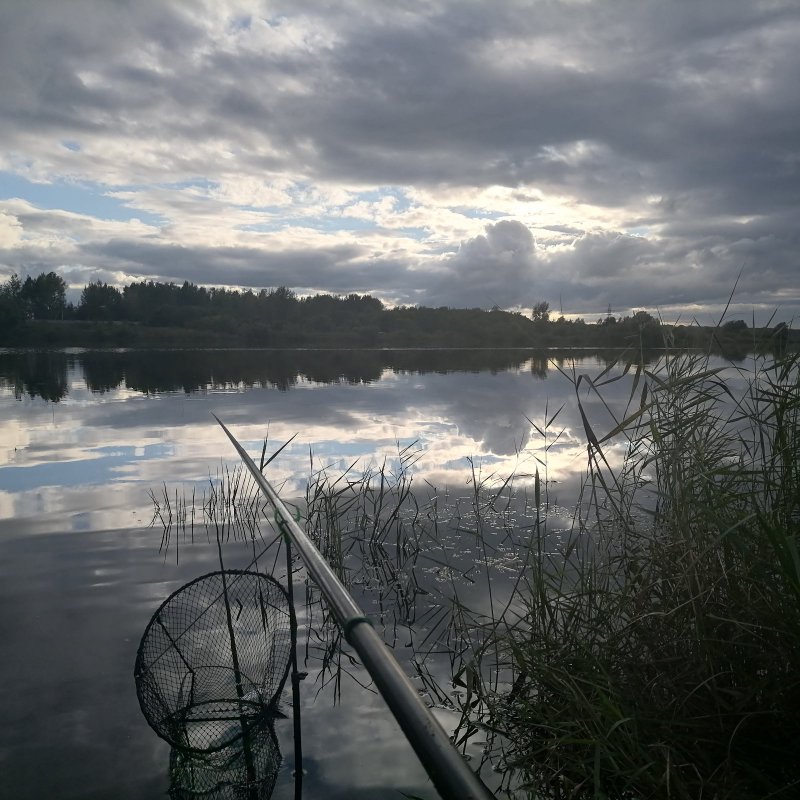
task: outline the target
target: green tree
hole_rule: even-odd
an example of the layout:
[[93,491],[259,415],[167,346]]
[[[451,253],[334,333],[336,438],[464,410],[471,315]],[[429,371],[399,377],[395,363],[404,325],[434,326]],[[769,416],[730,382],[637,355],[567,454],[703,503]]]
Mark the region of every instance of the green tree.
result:
[[630,320],[630,324],[633,328],[633,333],[637,336],[640,343],[643,347],[659,347],[664,345],[664,339],[660,321],[645,311],[641,310],[634,313]]
[[121,292],[113,286],[109,286],[105,283],[97,282],[86,285],[82,292],[78,309],[78,316],[83,319],[90,320],[113,320],[122,318],[123,306],[123,297]]
[[748,326],[745,320],[738,319],[734,320],[729,320],[722,325],[722,329],[726,332],[732,334],[738,334],[747,332]]
[[0,295],[9,299],[18,300],[20,299],[22,284],[17,274],[15,272],[9,279],[0,286]]
[[546,301],[541,301],[536,303],[533,307],[531,316],[534,321],[542,321],[547,322],[549,319],[549,303]]
[[0,335],[7,333],[19,325],[25,318],[25,308],[21,296],[22,284],[17,275],[15,274],[0,286]]
[[290,289],[283,286],[271,291],[261,300],[267,317],[267,322],[273,325],[281,326],[288,321],[298,307],[298,300],[296,294]]
[[29,275],[21,286],[20,296],[28,315],[35,319],[45,319],[49,320],[62,318],[66,305],[66,285],[64,280],[57,274],[53,272],[39,274],[34,280]]

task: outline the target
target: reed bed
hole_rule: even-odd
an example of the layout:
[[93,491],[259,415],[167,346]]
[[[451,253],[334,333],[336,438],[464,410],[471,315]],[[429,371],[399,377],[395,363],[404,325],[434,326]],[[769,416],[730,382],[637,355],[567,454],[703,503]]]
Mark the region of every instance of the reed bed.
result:
[[[797,356],[757,360],[733,381],[699,355],[668,356],[653,367],[630,364],[594,379],[572,375],[587,439],[587,476],[570,535],[559,553],[547,556],[542,547],[547,507],[531,535],[531,556],[510,608],[483,622],[475,644],[453,672],[469,688],[461,702],[465,732],[485,731],[516,795],[556,798],[735,798],[794,797],[800,789],[800,773],[796,753],[800,738],[800,558],[797,553],[800,530],[800,382]],[[602,435],[595,430],[585,403],[587,395],[602,396],[604,385],[625,378],[631,385],[628,406],[619,421]],[[628,447],[622,469],[611,469],[606,453],[610,443],[622,436]]]

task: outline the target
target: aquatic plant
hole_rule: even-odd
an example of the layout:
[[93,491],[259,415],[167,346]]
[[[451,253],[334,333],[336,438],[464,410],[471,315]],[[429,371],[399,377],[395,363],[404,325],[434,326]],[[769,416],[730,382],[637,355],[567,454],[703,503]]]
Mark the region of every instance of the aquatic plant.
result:
[[[454,740],[466,750],[479,742],[510,796],[546,798],[791,797],[800,782],[794,751],[800,736],[800,551],[800,443],[800,360],[797,355],[755,356],[749,366],[714,368],[704,355],[668,352],[657,362],[618,360],[593,379],[561,367],[573,384],[587,450],[586,474],[570,526],[550,501],[546,453],[561,436],[558,408],[528,422],[543,442],[534,474],[503,476],[484,473],[475,461],[470,490],[461,496],[413,484],[413,464],[420,450],[399,447],[396,462],[362,470],[356,463],[341,471],[311,463],[307,494],[299,509],[307,530],[346,585],[368,596],[388,644],[407,649],[409,666],[429,702],[455,711]],[[318,691],[331,685],[336,699],[345,676],[364,681],[314,587],[307,583],[306,663],[315,662]],[[209,519],[227,513],[228,529],[252,543],[259,537],[264,511],[238,472],[230,471],[202,506]],[[190,520],[193,505],[167,490],[154,500],[162,520]],[[608,397],[623,386],[627,400],[619,411]],[[610,420],[601,431],[597,408]]]
[[[800,779],[795,752],[800,736],[800,590],[800,439],[800,367],[797,356],[754,360],[751,372],[738,371],[743,391],[700,355],[668,355],[654,368],[631,364],[595,379],[573,376],[587,441],[588,473],[571,534],[557,554],[543,553],[541,529],[531,530],[531,559],[512,605],[497,619],[484,620],[477,644],[455,669],[456,681],[468,689],[460,698],[464,731],[488,733],[504,769],[515,771],[519,792],[537,797],[685,798],[795,797]],[[605,384],[632,373],[629,404],[622,418],[603,436],[592,426],[583,388],[598,398]],[[607,453],[611,442],[621,437],[628,445],[622,469],[612,468]]]

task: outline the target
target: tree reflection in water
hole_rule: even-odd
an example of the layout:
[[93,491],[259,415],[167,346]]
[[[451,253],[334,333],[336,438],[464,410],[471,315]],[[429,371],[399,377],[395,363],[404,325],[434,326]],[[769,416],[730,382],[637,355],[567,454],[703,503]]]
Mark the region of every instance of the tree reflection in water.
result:
[[540,379],[546,378],[549,360],[558,355],[552,352],[524,350],[499,350],[486,348],[469,350],[451,349],[425,350],[218,350],[43,351],[0,351],[0,386],[10,387],[17,399],[26,395],[56,402],[67,396],[70,390],[70,374],[83,378],[90,392],[102,394],[121,388],[146,394],[177,392],[191,393],[222,389],[245,389],[261,386],[286,391],[303,382],[360,384],[377,382],[385,371],[413,374],[492,371],[497,372],[520,368],[531,359],[531,374]]

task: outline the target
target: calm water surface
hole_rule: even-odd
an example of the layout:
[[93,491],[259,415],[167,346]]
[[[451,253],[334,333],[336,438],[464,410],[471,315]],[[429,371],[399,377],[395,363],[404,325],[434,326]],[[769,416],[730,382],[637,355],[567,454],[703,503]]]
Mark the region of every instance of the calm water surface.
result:
[[[521,486],[546,462],[551,502],[568,516],[585,463],[585,446],[571,383],[560,370],[597,375],[607,364],[601,354],[576,357],[520,351],[382,351],[372,352],[184,351],[164,352],[0,351],[0,674],[4,723],[0,729],[0,796],[14,798],[149,798],[163,796],[168,788],[169,747],[150,730],[138,707],[132,674],[138,642],[151,615],[171,591],[215,566],[215,549],[201,539],[165,556],[159,552],[161,528],[152,528],[149,490],[200,491],[223,466],[236,463],[232,449],[210,414],[216,413],[256,456],[266,435],[275,446],[297,435],[270,468],[269,476],[287,498],[303,495],[311,461],[336,472],[358,460],[360,468],[397,464],[399,450],[411,446],[420,456],[413,469],[415,487],[467,496],[473,470],[481,479],[516,473]],[[338,685],[323,685],[312,657],[302,689],[304,798],[400,798],[400,790],[432,798],[436,795],[391,716],[357,669]],[[274,728],[282,758],[273,798],[295,797],[291,719],[278,719]],[[598,398],[584,398],[600,429],[610,421]],[[565,404],[546,441],[535,429]],[[247,553],[233,549],[228,566],[245,566]],[[409,657],[395,629],[393,642],[401,659]],[[380,614],[379,599],[365,597],[370,614]],[[291,717],[291,695],[286,689],[280,707]],[[606,399],[626,394],[622,385],[608,387]],[[453,727],[452,714],[438,708],[443,725]],[[300,625],[307,635],[310,622],[301,611]],[[463,558],[470,558],[468,542],[458,545]],[[623,450],[611,447],[610,458],[622,458]]]

